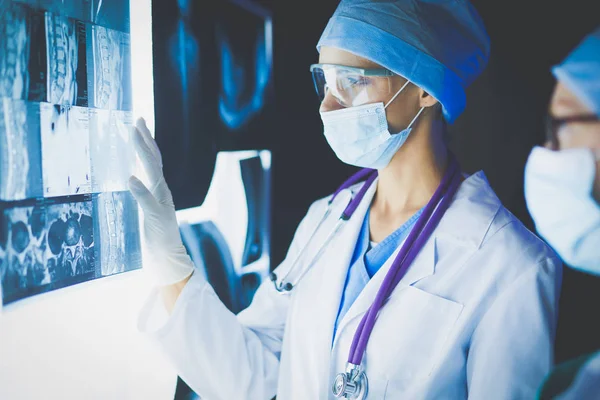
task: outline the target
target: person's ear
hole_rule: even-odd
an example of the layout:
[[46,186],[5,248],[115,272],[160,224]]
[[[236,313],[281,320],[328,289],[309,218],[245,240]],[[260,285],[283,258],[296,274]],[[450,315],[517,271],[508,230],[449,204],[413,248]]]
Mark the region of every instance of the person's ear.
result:
[[426,108],[434,106],[436,104],[438,104],[438,100],[422,89],[420,89],[420,99],[419,103],[420,107],[424,107]]

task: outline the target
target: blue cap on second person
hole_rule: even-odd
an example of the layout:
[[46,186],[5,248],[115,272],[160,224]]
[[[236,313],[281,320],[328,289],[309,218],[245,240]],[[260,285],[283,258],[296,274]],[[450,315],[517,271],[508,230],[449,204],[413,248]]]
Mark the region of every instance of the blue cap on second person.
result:
[[573,50],[562,63],[554,67],[552,71],[556,78],[567,87],[586,105],[600,118],[600,27],[581,41],[578,47]]
[[489,38],[479,14],[467,0],[342,0],[325,29],[317,45],[318,51],[323,46],[339,48],[370,60],[402,76],[429,93],[441,103],[446,120],[451,123],[462,113],[466,105],[466,88],[483,70],[487,64],[490,50]]

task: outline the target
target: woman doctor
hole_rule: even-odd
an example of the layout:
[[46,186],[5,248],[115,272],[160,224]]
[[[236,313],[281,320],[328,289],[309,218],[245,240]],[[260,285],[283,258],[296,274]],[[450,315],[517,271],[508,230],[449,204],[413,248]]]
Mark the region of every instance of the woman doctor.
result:
[[504,208],[488,184],[483,172],[465,178],[445,145],[445,121],[452,122],[465,108],[465,89],[486,66],[490,44],[480,17],[467,0],[342,0],[318,42],[319,64],[310,66],[318,93],[322,98],[321,112],[326,139],[341,161],[367,169],[331,196],[314,202],[298,228],[285,260],[275,269],[274,282],[266,281],[258,290],[251,305],[237,316],[228,311],[201,274],[197,273],[180,240],[171,194],[162,175],[160,152],[142,120],[134,135],[137,151],[148,173],[147,186],[133,176],[129,186],[144,211],[145,237],[150,254],[144,265],[156,276],[158,287],[142,310],[139,325],[168,356],[182,378],[204,399],[329,399],[339,398],[398,399],[493,399],[532,398],[553,361],[552,347],[562,267],[555,255]]

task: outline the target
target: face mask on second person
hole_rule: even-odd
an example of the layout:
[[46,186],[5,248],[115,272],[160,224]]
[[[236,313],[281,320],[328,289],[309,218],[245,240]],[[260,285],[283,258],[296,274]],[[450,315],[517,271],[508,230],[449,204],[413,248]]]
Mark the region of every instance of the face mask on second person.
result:
[[555,151],[538,146],[532,152],[527,162],[525,173],[525,196],[538,233],[555,249],[565,262],[577,269],[600,275],[600,207],[594,198],[593,193],[596,171],[597,153],[584,148]]
[[535,147],[527,162],[525,173],[525,195],[528,207],[539,233],[557,252],[570,267],[600,276],[600,206],[598,202],[600,191],[600,178],[598,174],[600,165],[600,29],[587,38],[563,63],[552,70],[558,80],[550,108],[548,147]]

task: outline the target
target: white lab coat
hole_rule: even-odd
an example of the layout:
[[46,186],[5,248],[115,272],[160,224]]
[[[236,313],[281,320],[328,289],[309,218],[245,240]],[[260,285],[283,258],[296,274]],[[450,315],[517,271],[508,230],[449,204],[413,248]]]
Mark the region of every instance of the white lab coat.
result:
[[[369,380],[369,399],[532,399],[553,363],[553,345],[562,272],[562,266],[555,254],[504,208],[480,172],[466,179],[437,228],[379,314],[363,360]],[[204,399],[270,399],[277,394],[277,399],[332,399],[331,385],[336,374],[344,371],[352,339],[361,318],[370,305],[398,250],[372,278],[341,321],[332,347],[333,328],[347,271],[363,219],[375,192],[374,184],[356,211],[291,295],[279,295],[268,280],[258,290],[252,304],[237,316],[227,310],[200,274],[194,274],[182,292],[171,315],[160,322],[160,301],[154,292],[140,314],[140,329],[152,337],[168,356],[183,379]],[[325,213],[328,200],[322,199],[314,203],[299,226],[287,256],[276,272],[282,276]],[[361,185],[356,185],[340,194],[333,204],[333,211],[315,237],[314,244],[301,258],[307,262],[336,222],[351,196]]]

